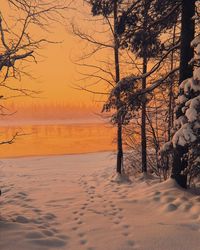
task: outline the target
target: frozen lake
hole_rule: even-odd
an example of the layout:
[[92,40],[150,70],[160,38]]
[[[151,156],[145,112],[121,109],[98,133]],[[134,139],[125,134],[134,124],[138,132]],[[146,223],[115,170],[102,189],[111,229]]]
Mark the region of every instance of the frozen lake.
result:
[[9,145],[7,144],[1,146],[0,151],[0,158],[11,157],[28,156],[51,155],[74,154],[78,154],[94,152],[110,151],[114,150],[114,146],[113,141],[115,137],[115,129],[110,126],[111,125],[100,123],[64,123],[60,124],[56,121],[54,122],[39,124],[40,123],[28,124],[21,124],[19,125],[15,124],[5,125],[6,124],[0,126],[1,140],[5,140],[10,138],[17,132],[24,135],[18,137],[14,143]]

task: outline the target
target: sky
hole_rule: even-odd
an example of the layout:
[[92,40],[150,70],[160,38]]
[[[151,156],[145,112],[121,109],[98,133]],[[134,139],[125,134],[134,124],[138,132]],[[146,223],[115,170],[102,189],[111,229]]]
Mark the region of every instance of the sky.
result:
[[[70,10],[65,12],[66,19],[62,24],[58,23],[55,23],[49,27],[50,32],[44,34],[48,39],[55,41],[59,41],[59,43],[45,45],[39,52],[40,55],[36,58],[38,62],[29,64],[26,70],[35,78],[33,79],[23,76],[19,84],[35,90],[41,91],[41,94],[35,99],[26,97],[10,100],[11,104],[13,102],[17,105],[35,105],[35,103],[46,104],[68,104],[71,106],[83,106],[85,105],[94,107],[94,105],[99,106],[98,101],[102,99],[93,95],[93,94],[78,90],[74,88],[76,84],[82,85],[81,77],[82,77],[79,73],[80,69],[73,62],[83,55],[86,45],[71,33],[70,23],[72,22],[77,23],[77,19],[79,19],[78,25],[80,25],[82,29],[87,32],[91,28],[87,24],[83,24],[83,19],[88,15],[89,17],[89,9],[84,5],[82,0],[77,0],[77,4],[75,6],[81,11]],[[3,0],[1,7],[5,17],[7,11],[6,0]],[[33,31],[39,35],[44,35],[40,30]]]

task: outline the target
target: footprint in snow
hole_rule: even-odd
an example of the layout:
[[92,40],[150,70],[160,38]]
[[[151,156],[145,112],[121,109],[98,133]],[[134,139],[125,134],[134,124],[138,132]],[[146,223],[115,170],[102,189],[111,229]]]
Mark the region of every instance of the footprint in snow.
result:
[[78,236],[82,238],[83,237],[85,236],[85,233],[81,232],[77,234],[79,235]]
[[176,210],[177,210],[178,206],[172,203],[171,203],[167,205],[166,210],[168,212],[172,212]]
[[79,228],[77,227],[72,227],[72,230],[75,231]]
[[132,246],[136,245],[134,244],[136,243],[132,240],[128,240],[127,243],[127,245]]
[[85,239],[81,239],[80,242],[81,245],[85,245],[87,242],[87,240]]
[[129,237],[129,232],[123,232],[123,235],[127,237],[128,235]]
[[78,226],[79,225],[83,224],[83,221],[79,220],[80,221],[77,221]]
[[45,239],[33,239],[30,241],[34,244],[35,244],[46,247],[62,247],[66,245],[66,241],[56,238],[52,238],[48,239],[49,238]]

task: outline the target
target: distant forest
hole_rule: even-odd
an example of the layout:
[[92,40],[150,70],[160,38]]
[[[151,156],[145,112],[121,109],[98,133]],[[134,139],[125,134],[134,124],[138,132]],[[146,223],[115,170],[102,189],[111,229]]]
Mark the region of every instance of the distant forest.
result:
[[81,105],[71,105],[63,103],[63,104],[58,103],[40,104],[35,103],[33,104],[24,104],[26,105],[20,104],[16,104],[13,102],[6,106],[11,115],[2,117],[3,122],[4,121],[9,121],[18,119],[23,120],[56,120],[60,119],[64,120],[76,118],[77,119],[84,119],[86,120],[91,118],[92,119],[101,119],[94,115],[99,113],[99,108],[96,104],[93,108],[91,105],[79,104]]

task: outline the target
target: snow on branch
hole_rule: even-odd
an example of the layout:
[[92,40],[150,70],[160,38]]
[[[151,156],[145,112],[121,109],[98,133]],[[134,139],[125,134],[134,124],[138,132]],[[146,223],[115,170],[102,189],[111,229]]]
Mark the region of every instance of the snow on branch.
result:
[[[112,91],[111,95],[113,95],[115,93],[120,92],[120,90],[130,89],[134,84],[135,81],[140,80],[141,80],[150,76],[157,71],[160,67],[162,63],[169,54],[173,51],[179,48],[180,46],[180,44],[176,44],[176,45],[169,49],[162,57],[159,61],[159,62],[154,65],[150,71],[146,73],[139,76],[131,75],[120,80],[117,84],[117,85]],[[178,68],[175,69],[167,75],[171,75],[172,74],[178,70]],[[161,82],[161,79],[158,81]],[[159,87],[159,84],[158,85]]]

